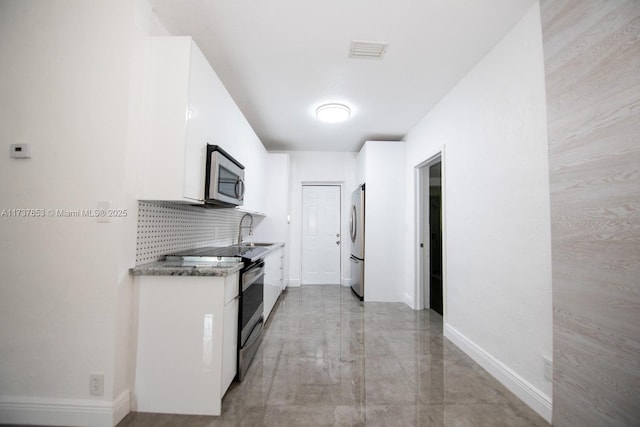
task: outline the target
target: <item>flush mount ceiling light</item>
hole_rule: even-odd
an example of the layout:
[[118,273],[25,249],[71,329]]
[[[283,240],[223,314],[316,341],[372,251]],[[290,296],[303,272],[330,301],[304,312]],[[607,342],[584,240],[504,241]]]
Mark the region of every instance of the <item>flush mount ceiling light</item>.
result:
[[346,120],[350,117],[351,111],[346,105],[335,103],[326,104],[319,106],[316,110],[316,118],[324,122],[331,123],[336,123],[341,122]]

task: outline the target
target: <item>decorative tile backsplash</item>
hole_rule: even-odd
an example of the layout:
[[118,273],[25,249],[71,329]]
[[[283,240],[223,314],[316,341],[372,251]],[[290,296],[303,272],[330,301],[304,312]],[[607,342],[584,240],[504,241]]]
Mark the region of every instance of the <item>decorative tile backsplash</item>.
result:
[[136,265],[142,264],[159,260],[166,253],[206,246],[223,246],[232,244],[237,238],[239,221],[244,213],[231,208],[223,209],[207,209],[202,207],[166,202],[138,201],[138,214],[136,248]]

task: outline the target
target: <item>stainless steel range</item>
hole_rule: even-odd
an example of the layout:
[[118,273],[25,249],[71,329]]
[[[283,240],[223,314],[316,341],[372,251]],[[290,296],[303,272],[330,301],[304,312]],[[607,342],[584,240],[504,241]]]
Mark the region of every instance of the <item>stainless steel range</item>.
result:
[[263,310],[264,274],[264,263],[262,259],[269,249],[263,246],[241,245],[234,245],[225,247],[205,247],[173,253],[166,256],[166,261],[173,262],[179,262],[183,265],[189,266],[208,265],[236,261],[242,261],[244,266],[240,273],[239,296],[238,335],[237,380],[242,381],[255,354],[261,341],[261,336],[264,323]]

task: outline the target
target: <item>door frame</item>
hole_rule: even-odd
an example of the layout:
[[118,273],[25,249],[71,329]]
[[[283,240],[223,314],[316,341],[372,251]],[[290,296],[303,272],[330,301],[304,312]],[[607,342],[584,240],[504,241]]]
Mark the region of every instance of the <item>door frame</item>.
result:
[[428,242],[429,227],[424,224],[428,224],[429,212],[424,210],[424,199],[429,197],[425,192],[424,183],[425,175],[428,179],[429,167],[439,162],[441,163],[441,209],[442,221],[441,225],[442,233],[442,288],[443,310],[443,328],[446,323],[447,309],[447,279],[446,256],[446,163],[445,149],[444,145],[433,151],[424,161],[418,163],[414,168],[415,190],[415,263],[414,304],[416,309],[420,310],[430,308],[424,304],[428,299],[429,294],[425,289],[424,279],[429,276],[429,265],[424,261],[429,259],[429,249],[428,244],[421,249],[419,244]]
[[343,247],[344,242],[343,225],[344,217],[343,213],[344,197],[344,181],[300,181],[300,224],[299,233],[300,237],[299,258],[300,286],[304,286],[303,279],[303,229],[304,225],[303,218],[304,211],[303,198],[303,187],[308,186],[336,186],[340,187],[340,203],[339,212],[340,220],[339,224],[340,228],[340,246],[339,269],[339,284],[344,286],[343,279]]

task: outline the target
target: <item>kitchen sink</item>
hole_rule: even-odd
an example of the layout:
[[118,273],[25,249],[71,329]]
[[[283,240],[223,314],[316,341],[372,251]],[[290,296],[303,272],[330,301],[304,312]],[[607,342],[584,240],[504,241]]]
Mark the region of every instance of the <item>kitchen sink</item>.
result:
[[231,267],[241,261],[209,261],[205,259],[203,260],[181,260],[178,259],[174,260],[167,260],[165,265],[169,267],[196,267],[201,268],[201,267],[224,268]]
[[183,263],[186,267],[189,263],[193,266],[215,266],[216,263],[225,263],[242,261],[246,262],[248,261],[252,262],[262,258],[277,245],[273,243],[259,242],[247,242],[240,245],[232,245],[224,247],[207,247],[197,248],[173,253],[165,255],[165,261]]

